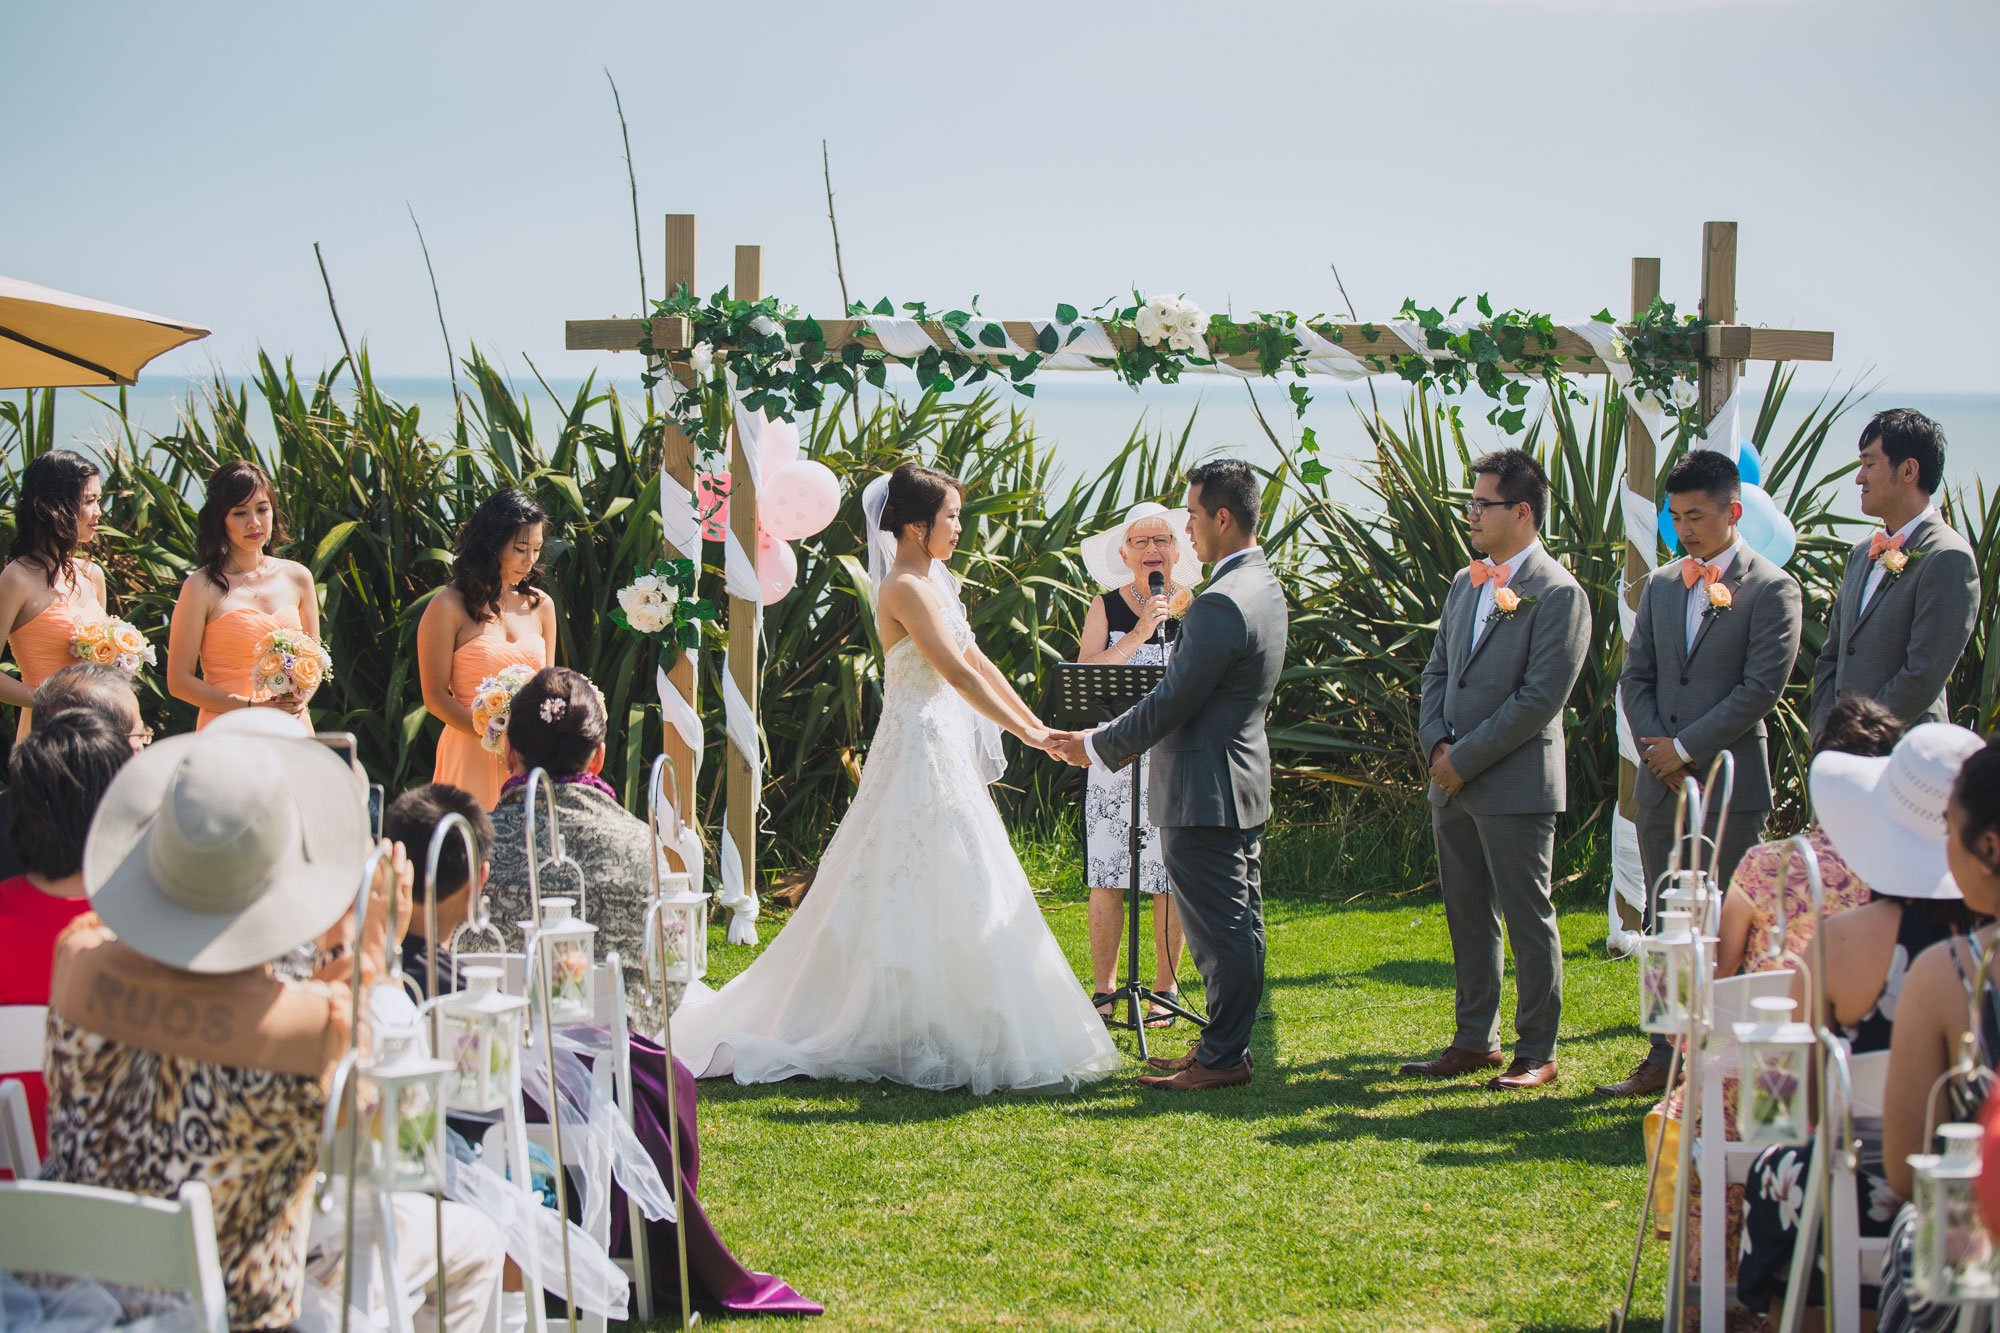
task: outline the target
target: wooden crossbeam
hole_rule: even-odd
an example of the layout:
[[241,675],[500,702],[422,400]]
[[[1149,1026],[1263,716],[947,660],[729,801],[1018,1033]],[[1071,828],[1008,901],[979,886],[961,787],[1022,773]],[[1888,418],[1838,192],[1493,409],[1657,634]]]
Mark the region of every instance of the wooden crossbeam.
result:
[[[1832,361],[1834,333],[1720,323],[1705,330],[1706,352],[1711,359],[1737,361]],[[572,320],[566,323],[567,350],[635,351],[647,325],[640,319]],[[1314,324],[1314,330],[1356,356],[1391,359],[1407,352],[1401,340],[1384,325]],[[857,342],[866,350],[882,351],[881,345],[861,319],[819,319],[829,351]],[[684,317],[662,317],[652,321],[654,347],[670,357],[692,347],[691,322]],[[1557,330],[1554,353],[1565,357],[1572,373],[1595,374],[1605,371],[1582,339],[1567,330]],[[1000,321],[1017,347],[1033,348],[1037,327],[1030,321]],[[940,347],[959,346],[948,327],[933,320],[922,327]],[[1127,349],[1137,342],[1137,332],[1129,327],[1106,330],[1114,343]],[[1255,369],[1259,363],[1254,355],[1223,357],[1223,363],[1239,369]],[[988,351],[959,348],[976,360],[998,365],[1001,359]]]

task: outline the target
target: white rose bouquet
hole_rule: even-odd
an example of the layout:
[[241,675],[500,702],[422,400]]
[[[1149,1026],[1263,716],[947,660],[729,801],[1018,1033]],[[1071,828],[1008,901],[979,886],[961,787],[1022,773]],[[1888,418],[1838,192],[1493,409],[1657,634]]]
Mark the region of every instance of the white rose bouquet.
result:
[[1208,316],[1198,306],[1182,297],[1161,294],[1139,306],[1133,317],[1135,330],[1148,348],[1157,348],[1164,344],[1170,352],[1206,352],[1205,333],[1208,326]]
[[711,602],[695,597],[697,572],[692,560],[676,559],[656,562],[650,569],[636,568],[634,581],[617,592],[618,605],[609,612],[611,620],[641,637],[658,637],[670,650],[662,655],[669,662],[679,651],[698,646],[701,622],[716,620],[716,611]]

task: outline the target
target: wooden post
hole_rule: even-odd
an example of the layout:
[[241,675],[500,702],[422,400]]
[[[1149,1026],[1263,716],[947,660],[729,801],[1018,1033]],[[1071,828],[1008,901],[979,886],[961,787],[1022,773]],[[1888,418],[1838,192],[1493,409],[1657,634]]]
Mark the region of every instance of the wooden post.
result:
[[[753,756],[741,755],[732,742],[727,759],[727,832],[740,858],[746,891],[755,892],[755,840],[759,792],[752,787]],[[762,609],[759,601],[731,597],[728,604],[729,664],[732,677],[755,716],[759,711],[759,639]],[[730,530],[754,561],[757,557],[759,526],[756,488],[744,452],[744,440],[731,428]],[[760,300],[763,283],[761,246],[736,246],[733,295],[737,300]]]
[[[1657,467],[1656,446],[1638,412],[1626,412],[1625,442],[1627,462],[1626,486],[1649,501],[1653,500]],[[1660,292],[1660,260],[1656,258],[1634,258],[1631,262],[1631,306],[1635,318],[1652,304]],[[1644,551],[1628,531],[1624,573],[1626,587],[1624,595],[1627,606],[1636,611],[1643,583],[1650,569],[1647,557],[1657,555],[1657,537],[1654,551]],[[1636,820],[1636,766],[1621,755],[1619,763],[1618,812],[1628,820]],[[1618,900],[1621,924],[1636,930],[1643,922],[1622,898]]]
[[[669,215],[665,219],[665,282],[669,295],[682,283],[695,290],[697,220],[695,215]],[[673,762],[683,820],[694,823],[696,802],[694,753],[670,722],[663,718],[663,752]],[[695,485],[694,447],[668,416],[666,420],[663,442],[663,465],[667,474],[692,493]],[[697,649],[684,653],[668,674],[671,686],[699,713],[698,694]],[[680,871],[688,870],[677,851],[668,850],[669,862]],[[684,386],[693,388],[692,378],[684,378]],[[695,892],[703,891],[701,885],[693,885]],[[669,551],[670,556],[679,557],[679,551]]]
[[[1737,223],[1712,221],[1704,224],[1700,314],[1713,324],[1733,324],[1736,316]],[[1736,385],[1738,362],[1732,359],[1717,359],[1705,355],[1702,361],[1699,408],[1702,424],[1708,422],[1727,402]]]

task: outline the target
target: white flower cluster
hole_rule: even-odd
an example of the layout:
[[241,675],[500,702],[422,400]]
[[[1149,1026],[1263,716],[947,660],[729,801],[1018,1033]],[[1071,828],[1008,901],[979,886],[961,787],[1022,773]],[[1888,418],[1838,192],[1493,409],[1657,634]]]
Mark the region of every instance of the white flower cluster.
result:
[[1134,319],[1135,327],[1145,345],[1155,347],[1164,342],[1172,352],[1206,352],[1206,345],[1203,337],[1208,325],[1208,316],[1198,306],[1182,297],[1159,295],[1140,307]]
[[632,629],[641,634],[659,633],[671,627],[673,620],[673,608],[679,597],[678,590],[655,574],[644,574],[617,593],[618,601]]
[[1694,407],[1700,395],[1697,386],[1689,380],[1675,379],[1661,392],[1642,392],[1640,396],[1642,403],[1653,410],[1679,412]]

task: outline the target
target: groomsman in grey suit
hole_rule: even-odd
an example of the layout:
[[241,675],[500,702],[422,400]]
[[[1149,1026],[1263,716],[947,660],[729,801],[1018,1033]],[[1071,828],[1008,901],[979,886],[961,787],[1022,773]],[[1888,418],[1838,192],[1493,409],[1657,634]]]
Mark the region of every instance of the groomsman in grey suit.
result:
[[[1671,859],[1677,799],[1684,779],[1704,780],[1714,758],[1726,749],[1734,758],[1734,777],[1720,849],[1718,883],[1726,886],[1743,854],[1761,840],[1773,801],[1765,721],[1778,702],[1798,657],[1803,599],[1793,577],[1753,551],[1739,536],[1741,482],[1737,465],[1719,451],[1690,451],[1670,470],[1665,483],[1672,520],[1687,555],[1651,574],[1643,586],[1620,685],[1621,700],[1641,758],[1634,791],[1649,927],[1657,905],[1652,896]],[[1665,1089],[1672,1048],[1666,1037],[1654,1035],[1648,1055],[1624,1080],[1595,1088],[1602,1095],[1655,1095]],[[1705,830],[1711,839],[1723,813],[1718,807]],[[1706,866],[1716,853],[1704,843],[1699,858]]]
[[1583,589],[1538,540],[1550,496],[1547,477],[1530,454],[1509,448],[1475,460],[1473,497],[1465,505],[1469,542],[1483,556],[1454,579],[1422,682],[1419,743],[1431,770],[1429,793],[1446,918],[1456,964],[1456,1028],[1449,1046],[1435,1058],[1405,1063],[1401,1072],[1443,1078],[1500,1067],[1498,1015],[1503,965],[1501,921],[1515,956],[1517,988],[1514,1059],[1488,1086],[1498,1090],[1529,1089],[1556,1081],[1555,1046],[1561,1014],[1562,954],[1550,887],[1555,825],[1567,797],[1562,712],[1583,665],[1592,621]]
[[1969,639],[1979,604],[1977,564],[1969,544],[1947,525],[1931,499],[1942,483],[1946,442],[1941,426],[1920,412],[1900,407],[1877,413],[1862,431],[1857,479],[1862,512],[1882,523],[1883,529],[1860,542],[1851,550],[1815,668],[1812,728],[1817,736],[1837,698],[1849,694],[1867,695],[1888,708],[1907,726],[1926,721],[1948,721],[1945,687]]
[[1198,556],[1212,567],[1207,586],[1186,611],[1164,678],[1141,702],[1104,727],[1059,738],[1051,750],[1071,763],[1118,770],[1153,748],[1148,800],[1189,948],[1205,987],[1210,1022],[1185,1056],[1150,1058],[1161,1074],[1140,1079],[1145,1086],[1174,1091],[1204,1090],[1248,1083],[1253,1069],[1247,1043],[1264,988],[1265,944],[1261,892],[1261,834],[1269,816],[1271,777],[1265,717],[1283,666],[1288,630],[1287,603],[1255,537],[1262,495],[1252,468],[1238,460],[1222,459],[1199,465],[1188,474],[1188,531]]

